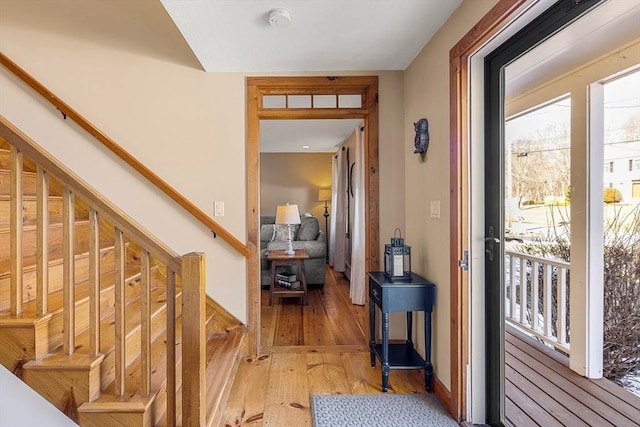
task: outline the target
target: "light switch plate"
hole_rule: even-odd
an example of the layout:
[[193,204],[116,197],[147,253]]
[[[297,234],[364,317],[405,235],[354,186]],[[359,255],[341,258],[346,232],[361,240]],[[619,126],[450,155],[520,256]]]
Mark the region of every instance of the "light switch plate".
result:
[[224,215],[224,202],[220,201],[216,201],[215,203],[214,201],[214,216],[217,217],[223,217]]
[[440,201],[431,201],[430,210],[430,217],[433,218],[440,218]]

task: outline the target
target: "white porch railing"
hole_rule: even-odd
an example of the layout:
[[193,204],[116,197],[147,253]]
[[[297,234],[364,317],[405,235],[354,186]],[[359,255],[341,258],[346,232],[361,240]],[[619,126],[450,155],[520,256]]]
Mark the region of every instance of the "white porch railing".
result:
[[568,292],[567,286],[568,282],[569,263],[507,250],[506,255],[505,275],[505,317],[506,321],[527,333],[532,335],[568,354],[570,353],[570,346],[568,336],[569,325]]

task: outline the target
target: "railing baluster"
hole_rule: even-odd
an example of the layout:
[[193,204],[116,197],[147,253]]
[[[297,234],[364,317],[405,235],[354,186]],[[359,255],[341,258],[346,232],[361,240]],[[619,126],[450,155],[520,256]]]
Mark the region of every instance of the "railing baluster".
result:
[[526,290],[527,286],[527,282],[526,261],[524,257],[520,257],[519,261],[520,274],[520,278],[519,282],[520,286],[520,323],[526,324],[527,306],[527,294]]
[[63,349],[65,353],[70,355],[74,353],[75,349],[75,253],[74,249],[75,219],[75,199],[74,195],[69,188],[65,186],[63,190],[63,304],[64,308],[63,317]]
[[89,215],[89,329],[90,341],[89,343],[91,356],[100,353],[100,216],[98,212],[90,208]]
[[510,318],[515,320],[516,318],[516,275],[514,257],[510,255],[509,257],[510,273]]
[[176,314],[176,287],[175,272],[167,267],[166,278],[166,292],[167,306],[166,329],[166,340],[167,356],[166,360],[167,390],[167,409],[167,425],[170,427],[175,427],[176,423],[176,328],[175,324]]
[[531,261],[531,316],[532,320],[531,325],[532,329],[536,330],[540,329],[539,314],[540,314],[539,305],[539,269],[540,263],[537,261]]
[[563,345],[567,343],[566,338],[566,300],[567,296],[566,287],[566,268],[561,267],[557,267],[557,335],[558,343]]
[[48,205],[49,197],[49,174],[38,165],[37,170],[36,195],[36,216],[37,220],[36,231],[36,295],[37,315],[41,316],[48,313],[48,274],[49,270],[48,261],[48,245],[49,211]]
[[15,147],[11,146],[10,151],[10,255],[10,311],[11,315],[17,315],[22,313],[23,309],[23,252],[22,248],[23,234],[23,154],[16,149]]
[[551,273],[551,266],[547,264],[544,264],[543,277],[543,310],[544,330],[543,335],[547,337],[552,337],[552,299],[551,290],[552,286]]
[[149,395],[151,387],[151,303],[151,294],[150,290],[151,286],[151,279],[150,275],[151,261],[149,252],[143,248],[141,255],[141,379],[142,395]]
[[115,228],[114,282],[115,290],[115,386],[115,394],[119,396],[124,395],[126,388],[126,347],[125,342],[126,338],[125,317],[125,244],[123,232],[116,227]]

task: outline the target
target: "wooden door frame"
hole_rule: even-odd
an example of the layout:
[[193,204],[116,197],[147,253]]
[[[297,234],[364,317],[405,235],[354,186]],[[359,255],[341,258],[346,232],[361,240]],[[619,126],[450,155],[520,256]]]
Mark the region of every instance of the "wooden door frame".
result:
[[451,395],[449,410],[453,417],[459,421],[467,419],[467,370],[469,351],[469,274],[458,266],[458,260],[464,259],[463,252],[469,248],[469,193],[468,182],[469,160],[469,79],[469,58],[486,43],[506,28],[519,14],[526,3],[536,3],[529,0],[500,0],[450,51],[450,223],[450,275],[451,293],[450,310],[451,329],[450,333]]
[[[328,76],[326,77],[248,77],[246,82],[247,100],[246,174],[247,202],[247,244],[252,252],[247,264],[248,354],[257,354],[261,351],[260,344],[260,325],[261,311],[259,221],[260,211],[260,162],[259,137],[260,120],[333,119],[363,119],[366,128],[365,161],[366,178],[365,185],[365,224],[366,271],[379,270],[379,206],[378,149],[379,120],[378,115],[378,76]],[[300,94],[327,95],[347,95],[360,94],[362,98],[361,108],[262,108],[262,98],[264,94],[273,95]]]

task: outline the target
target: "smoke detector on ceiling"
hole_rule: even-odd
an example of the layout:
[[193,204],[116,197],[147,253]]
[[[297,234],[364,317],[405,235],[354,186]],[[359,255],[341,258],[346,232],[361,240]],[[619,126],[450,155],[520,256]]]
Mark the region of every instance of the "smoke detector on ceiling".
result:
[[282,8],[276,8],[269,11],[268,16],[268,20],[270,25],[274,27],[284,27],[288,26],[291,22],[291,13],[288,9]]

